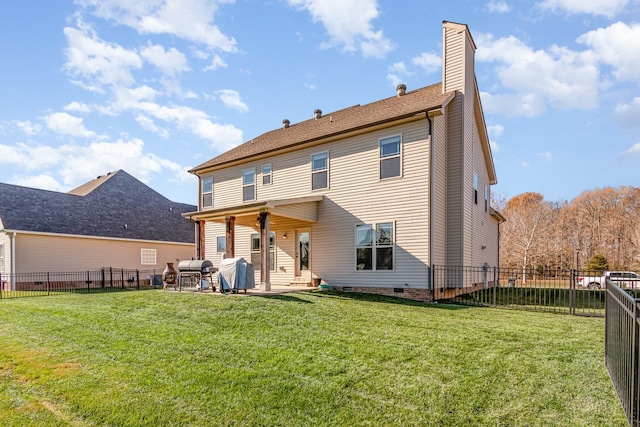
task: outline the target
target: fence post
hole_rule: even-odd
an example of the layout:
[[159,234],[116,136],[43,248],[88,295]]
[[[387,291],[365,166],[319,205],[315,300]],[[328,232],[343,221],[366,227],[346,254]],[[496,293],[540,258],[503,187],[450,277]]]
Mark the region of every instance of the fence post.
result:
[[90,273],[91,272],[87,271],[87,292],[90,293]]
[[639,346],[640,344],[639,339],[638,316],[639,312],[638,307],[639,301],[634,298],[633,307],[632,345],[632,362],[631,395],[630,397],[631,419],[637,425],[639,415],[639,410],[638,406],[640,403],[638,393],[639,393],[638,374],[639,352]]
[[0,272],[0,299],[4,298],[3,297],[4,285],[2,277],[2,275]]
[[140,288],[140,282],[139,275],[139,271],[140,270],[136,269],[136,274],[137,290],[141,289]]
[[570,282],[569,305],[569,310],[571,315],[575,315],[576,311],[576,288],[575,284],[577,276],[577,271],[575,270],[571,270],[570,275]]
[[50,293],[50,272],[47,272],[47,294],[49,297]]
[[105,288],[105,275],[104,266],[101,270],[101,287],[104,288]]
[[125,269],[121,268],[121,288],[124,289],[124,280],[125,282],[124,275],[124,270]]
[[493,307],[496,308],[497,306],[497,297],[496,292],[497,294],[497,288],[499,285],[499,268],[495,266],[494,267],[494,276],[493,297]]

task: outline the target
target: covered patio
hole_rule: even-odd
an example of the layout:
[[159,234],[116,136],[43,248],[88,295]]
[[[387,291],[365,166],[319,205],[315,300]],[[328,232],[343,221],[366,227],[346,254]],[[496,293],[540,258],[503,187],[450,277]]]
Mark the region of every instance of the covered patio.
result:
[[[259,264],[259,291],[272,291],[271,274],[275,272],[281,278],[278,288],[282,287],[282,280],[289,280],[288,287],[303,287],[308,288],[311,284],[311,265],[310,242],[311,227],[317,220],[319,203],[325,198],[321,195],[306,197],[268,200],[261,202],[249,203],[222,209],[214,209],[183,214],[196,223],[196,250],[198,259],[208,258],[205,249],[207,239],[214,239],[205,232],[206,223],[225,224],[225,258],[244,257],[253,264]],[[237,227],[254,230],[258,233],[252,235],[248,254],[245,248],[240,254],[236,249],[237,245],[236,232]],[[277,268],[274,264],[276,251],[285,258],[285,262],[279,262]]]

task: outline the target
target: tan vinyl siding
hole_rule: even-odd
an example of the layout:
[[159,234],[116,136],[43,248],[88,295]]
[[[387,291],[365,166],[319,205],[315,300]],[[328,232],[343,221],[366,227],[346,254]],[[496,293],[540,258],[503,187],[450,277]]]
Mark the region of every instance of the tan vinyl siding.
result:
[[[142,242],[47,235],[25,234],[19,233],[16,238],[16,273],[43,272],[69,272],[100,269],[104,267],[125,268],[148,270],[156,269],[163,270],[168,262],[178,262],[175,260],[188,259],[194,256],[194,246],[190,244],[172,244],[157,242]],[[141,248],[150,249],[156,249],[156,265],[141,265]]]
[[465,191],[463,129],[464,123],[463,119],[464,95],[458,93],[447,109],[447,139],[446,148],[447,200],[447,233],[446,264],[453,266],[463,265],[462,247],[463,243],[463,227],[464,219],[463,215]]
[[[273,186],[258,186],[257,196],[259,201],[323,194],[325,199],[317,204],[317,222],[308,224],[311,230],[311,270],[330,283],[382,286],[426,286],[428,278],[428,191],[429,175],[427,165],[428,151],[428,123],[426,118],[404,125],[279,155],[219,171],[214,174],[214,207],[222,208],[241,204],[240,170],[270,162],[272,166]],[[395,272],[357,272],[355,266],[355,224],[384,222],[395,221],[396,242]],[[271,231],[275,231],[278,248],[276,256],[277,270],[271,273],[271,282],[292,281],[294,272],[295,228],[304,227],[304,222],[286,224],[281,221],[271,225]],[[402,177],[379,180],[379,138],[402,135]],[[310,155],[324,151],[329,151],[330,188],[319,192],[311,190]],[[236,257],[249,257],[249,230],[236,225]],[[207,224],[207,254],[214,243],[213,227]],[[293,204],[290,212],[293,216],[305,213]],[[286,241],[280,237],[285,231],[290,237]]]
[[446,137],[447,125],[446,114],[433,119],[434,126],[433,135],[433,147],[432,151],[433,155],[432,164],[434,168],[432,188],[433,188],[433,220],[432,232],[433,246],[433,258],[429,264],[446,265],[446,250],[447,238],[446,234],[447,216],[447,202],[446,198],[447,194],[447,150]]
[[444,33],[443,38],[443,92],[458,90],[463,90],[465,73],[464,74],[465,62],[464,64],[465,57],[464,52],[465,34],[457,29],[451,28],[443,28]]

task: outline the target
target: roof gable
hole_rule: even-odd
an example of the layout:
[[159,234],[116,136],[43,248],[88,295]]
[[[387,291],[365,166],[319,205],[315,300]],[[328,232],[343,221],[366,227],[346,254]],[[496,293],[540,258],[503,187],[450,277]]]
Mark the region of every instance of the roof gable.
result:
[[120,170],[85,184],[71,191],[82,195],[55,192],[0,183],[0,218],[5,230],[132,239],[191,243],[195,241],[193,223],[180,215],[195,209],[193,205],[172,202],[130,175]]

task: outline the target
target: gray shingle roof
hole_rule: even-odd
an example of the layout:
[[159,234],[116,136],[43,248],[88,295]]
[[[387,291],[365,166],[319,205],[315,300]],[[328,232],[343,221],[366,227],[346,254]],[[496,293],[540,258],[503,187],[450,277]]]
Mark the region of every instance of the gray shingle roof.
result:
[[98,178],[75,189],[68,193],[61,193],[0,183],[0,217],[5,230],[75,235],[191,243],[195,243],[194,226],[191,221],[182,217],[182,213],[194,211],[197,206],[173,202],[163,196],[125,172],[120,170]]
[[441,107],[444,102],[451,97],[452,92],[442,94],[442,84],[438,83],[427,87],[407,92],[402,96],[395,96],[361,106],[357,105],[341,110],[324,114],[321,118],[307,120],[290,126],[265,133],[214,158],[194,168],[189,172],[194,172],[259,155],[345,133],[408,117]]

